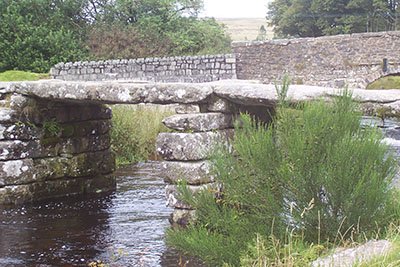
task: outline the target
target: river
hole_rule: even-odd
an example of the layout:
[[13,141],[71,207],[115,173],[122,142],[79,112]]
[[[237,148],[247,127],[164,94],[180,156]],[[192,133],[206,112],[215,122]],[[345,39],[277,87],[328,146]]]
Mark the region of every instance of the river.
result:
[[43,203],[30,204],[11,208],[0,208],[0,266],[85,266],[94,261],[100,261],[109,266],[160,266],[165,267],[185,266],[201,266],[199,262],[181,257],[178,253],[166,246],[164,240],[165,231],[169,224],[168,219],[172,209],[165,206],[165,184],[159,176],[159,162],[148,162],[122,168],[117,171],[117,189],[113,193],[96,197],[70,197]]

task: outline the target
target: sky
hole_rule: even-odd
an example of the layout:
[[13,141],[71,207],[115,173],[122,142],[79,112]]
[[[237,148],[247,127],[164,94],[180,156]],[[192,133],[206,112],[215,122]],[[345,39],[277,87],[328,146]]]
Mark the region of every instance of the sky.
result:
[[263,18],[266,16],[268,0],[204,0],[204,10],[201,15],[206,17],[225,18]]

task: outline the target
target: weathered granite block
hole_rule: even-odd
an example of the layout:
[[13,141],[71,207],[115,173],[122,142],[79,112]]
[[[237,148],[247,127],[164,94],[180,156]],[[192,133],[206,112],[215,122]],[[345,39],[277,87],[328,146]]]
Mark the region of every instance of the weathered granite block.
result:
[[168,161],[164,161],[161,165],[161,175],[167,183],[176,184],[182,180],[186,181],[190,185],[198,185],[203,184],[210,183],[214,182],[214,178],[211,173],[211,169],[210,162],[206,161],[192,162]]
[[161,133],[158,135],[156,143],[157,151],[165,160],[194,161],[202,160],[208,158],[215,148],[219,145],[227,145],[229,139],[233,137],[233,130],[220,130],[220,131],[196,133]]
[[200,109],[199,105],[191,104],[180,104],[176,107],[175,112],[178,114],[185,114],[196,113],[200,113]]
[[234,111],[233,104],[228,101],[228,100],[217,97],[212,97],[208,103],[207,110],[211,112],[231,113],[235,112]]
[[[167,206],[172,207],[178,209],[193,209],[190,205],[179,199],[178,185],[166,185],[166,190]],[[216,184],[212,183],[208,184],[206,184],[195,186],[191,185],[187,185],[187,188],[192,195],[196,195],[197,194],[203,190],[207,190],[214,194],[217,194],[218,192]]]
[[166,127],[176,130],[181,131],[186,131],[203,132],[224,129],[233,128],[233,117],[231,114],[215,113],[199,113],[197,114],[184,114],[174,115],[166,118],[162,121]]
[[6,123],[15,122],[17,120],[18,116],[18,112],[9,108],[0,108],[0,123]]
[[99,152],[81,154],[71,157],[59,157],[35,159],[29,158],[17,160],[12,160],[0,162],[0,187],[6,186],[26,184],[39,181],[62,178],[93,176],[100,174],[107,174],[112,173],[115,169],[115,161],[113,153],[110,151],[103,151]]
[[101,193],[114,190],[115,188],[115,177],[111,175],[99,175],[95,177],[68,179],[61,179],[48,181],[44,181],[16,186],[7,186],[0,188],[0,204],[5,205],[21,204],[22,203],[31,202],[60,197],[72,196],[80,194]]
[[79,154],[85,152],[92,152],[106,150],[110,148],[110,135],[105,135],[97,136],[93,135],[88,137],[81,137],[62,139],[57,137],[53,137],[40,140],[25,141],[15,140],[6,140],[0,141],[0,161],[9,160],[22,159],[30,157],[32,158],[53,157],[60,155],[70,155]]
[[37,175],[37,179],[48,180],[60,178],[86,177],[95,176],[99,174],[111,174],[115,169],[115,159],[114,154],[109,150],[103,151],[89,153],[84,153],[69,157],[60,157],[40,159],[34,159],[34,168]]
[[94,135],[104,135],[110,131],[111,127],[111,120],[91,120],[93,121],[88,121],[72,123],[68,123],[60,125],[61,129],[61,137],[80,137]]
[[53,138],[44,139],[40,141],[40,150],[32,155],[34,158],[46,156],[68,155],[81,154],[79,153],[90,152],[101,151],[109,149],[111,142],[110,137],[107,133],[106,135],[95,135],[83,137],[75,137],[62,139],[57,137]]
[[195,210],[181,209],[175,209],[171,215],[169,219],[169,222],[174,226],[186,226],[195,220],[196,214]]
[[111,110],[104,105],[82,104],[77,104],[65,102],[44,100],[24,97],[19,95],[12,94],[12,95],[8,97],[8,103],[6,108],[0,108],[0,123],[13,122],[25,122],[39,125],[52,120],[58,123],[74,122],[94,120],[104,120],[111,119]]
[[24,141],[16,140],[8,141],[10,140],[4,141],[5,140],[1,141],[0,142],[0,161],[9,160],[19,159],[23,159],[29,157],[33,157],[39,151],[40,147],[39,143],[36,141]]
[[21,122],[21,123],[10,124],[6,124],[0,125],[0,140],[20,140],[22,141],[39,139],[43,136],[43,132],[38,128],[33,125],[27,124]]

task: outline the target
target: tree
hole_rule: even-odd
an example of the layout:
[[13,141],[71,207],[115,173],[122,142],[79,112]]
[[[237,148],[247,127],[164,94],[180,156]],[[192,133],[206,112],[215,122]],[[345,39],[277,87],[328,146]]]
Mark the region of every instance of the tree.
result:
[[[99,13],[100,15],[94,20],[97,22],[92,25],[92,29],[89,40],[89,47],[97,47],[95,55],[102,58],[117,57],[144,57],[155,56],[199,54],[206,53],[223,53],[229,51],[230,47],[230,39],[225,33],[222,27],[214,19],[199,19],[197,16],[203,5],[203,0],[141,0],[137,1],[127,0],[116,0],[112,5],[109,3],[103,7],[103,11]],[[112,42],[114,49],[112,53],[108,53],[109,49],[105,44],[101,48],[96,40],[108,39],[111,34],[116,37]],[[107,29],[111,24],[117,34],[109,33]],[[130,32],[130,36],[127,36],[128,32]]]
[[203,5],[203,0],[23,0],[19,1],[3,0],[0,4],[0,71],[11,69],[16,69],[40,72],[47,72],[51,66],[59,62],[84,60],[88,59],[129,58],[207,53],[222,53],[230,50],[230,39],[224,32],[222,27],[214,19],[199,19],[197,16]]
[[225,33],[221,25],[212,19],[199,19],[197,16],[203,5],[203,0],[23,0],[19,1],[3,0],[0,4],[0,71],[11,69],[16,69],[40,72],[46,72],[55,64],[59,62],[74,61],[91,59],[130,58],[209,53],[223,53],[230,50],[230,39]]
[[166,21],[176,16],[180,17],[183,15],[192,16],[196,17],[204,5],[202,0],[126,0],[116,0],[114,1],[110,0],[103,7],[104,11],[102,17],[103,21],[112,22],[118,21],[125,24],[132,24],[137,22],[144,17],[159,17]]
[[24,0],[18,1],[4,0],[0,2],[0,71],[12,69],[28,70],[38,72],[47,72],[51,66],[59,62],[77,60],[85,57],[87,53],[80,36],[86,23],[80,15],[80,1],[76,1],[40,0],[36,1]]
[[258,36],[256,38],[257,41],[262,41],[266,40],[266,36],[267,32],[264,26],[265,25],[262,25],[259,30]]
[[395,30],[397,25],[397,8],[400,2],[399,0],[274,0],[269,6],[267,17],[275,27],[275,32],[278,37],[286,37],[290,36],[297,37],[314,37],[323,35],[327,35],[348,33],[390,30]]

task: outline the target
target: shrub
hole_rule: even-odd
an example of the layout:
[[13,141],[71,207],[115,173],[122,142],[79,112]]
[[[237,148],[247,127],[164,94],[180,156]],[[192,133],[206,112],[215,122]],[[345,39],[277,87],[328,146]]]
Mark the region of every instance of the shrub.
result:
[[112,121],[113,125],[111,136],[112,149],[116,153],[117,159],[117,165],[131,163],[146,160],[155,153],[155,141],[158,133],[169,130],[161,124],[162,119],[171,114],[172,112],[165,108],[152,106],[152,107],[147,106],[117,105],[112,107],[113,115]]
[[170,41],[166,39],[160,41],[160,37],[152,32],[148,32],[144,33],[139,29],[133,25],[126,25],[122,26],[117,24],[112,25],[100,24],[95,24],[90,30],[88,36],[87,44],[90,50],[91,56],[97,59],[133,58],[138,58],[159,56],[168,54],[172,45]]
[[[207,260],[220,265],[224,262],[239,266],[240,256],[259,234],[269,242],[268,246],[275,247],[271,240],[281,240],[282,244],[293,242],[292,235],[305,244],[335,243],[335,241],[371,237],[378,226],[383,228],[399,213],[393,213],[394,205],[390,185],[395,169],[395,162],[386,145],[381,143],[382,137],[380,132],[372,127],[362,128],[360,124],[360,115],[350,95],[346,93],[329,104],[320,101],[304,104],[301,110],[294,111],[284,105],[279,106],[275,121],[267,126],[254,122],[247,114],[241,117],[241,127],[236,127],[235,138],[232,145],[235,152],[222,151],[217,153],[214,160],[216,179],[223,187],[222,198],[215,199],[208,191],[190,198],[183,188],[181,192],[183,199],[197,209],[196,223],[186,231],[168,232],[168,238],[174,246],[175,235],[180,235],[180,247],[191,252],[204,251],[207,241],[189,242],[187,238],[196,231],[207,229],[207,235],[202,235],[205,240],[218,238],[227,244],[233,244],[226,248],[228,257],[219,257],[213,247],[208,246]],[[281,253],[274,253],[280,257]]]

